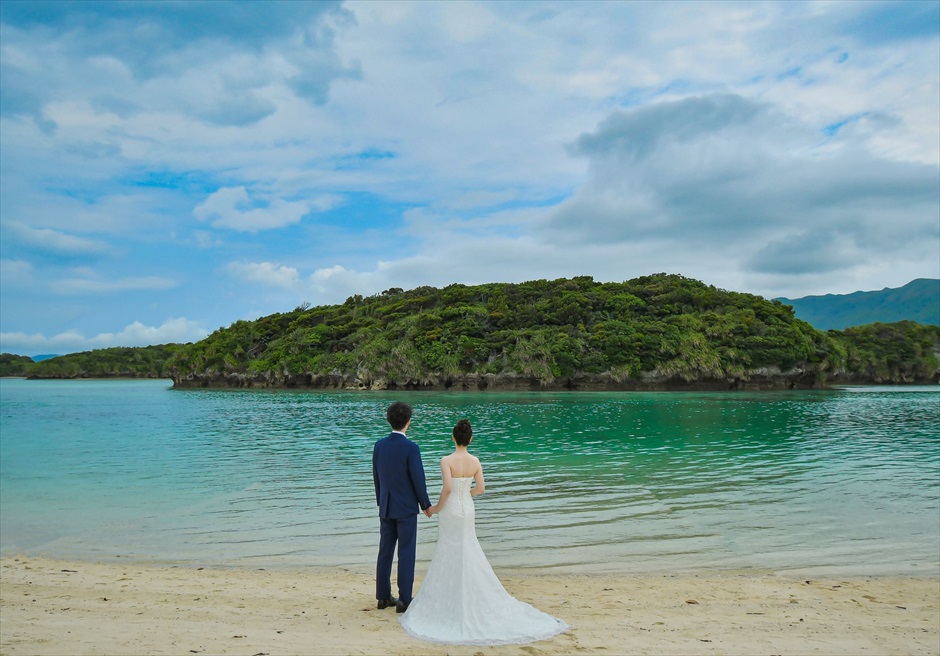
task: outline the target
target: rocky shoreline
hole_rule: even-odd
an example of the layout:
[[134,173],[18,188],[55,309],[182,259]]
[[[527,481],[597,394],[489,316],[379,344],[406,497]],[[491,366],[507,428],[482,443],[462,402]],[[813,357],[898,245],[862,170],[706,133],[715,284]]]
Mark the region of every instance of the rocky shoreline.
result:
[[930,378],[899,377],[887,378],[844,371],[821,371],[808,367],[798,367],[785,371],[775,367],[764,367],[748,371],[741,375],[722,378],[707,377],[691,378],[654,371],[627,378],[606,374],[580,374],[546,380],[512,373],[486,374],[471,373],[455,376],[427,375],[419,379],[400,381],[334,372],[330,374],[292,374],[274,371],[252,374],[211,370],[167,375],[149,374],[83,372],[75,374],[32,375],[24,377],[29,380],[79,380],[170,379],[175,389],[298,389],[364,391],[494,391],[517,392],[544,391],[740,391],[826,389],[836,385],[926,385],[940,383],[940,370]]
[[603,374],[587,374],[556,378],[550,381],[513,374],[467,374],[460,376],[445,376],[429,375],[418,380],[398,381],[381,378],[373,379],[338,373],[324,375],[314,374],[295,375],[277,372],[266,372],[262,374],[226,373],[214,371],[173,376],[173,387],[181,389],[205,388],[290,389],[309,389],[371,391],[419,390],[434,391],[503,391],[512,392],[535,391],[706,391],[824,389],[840,384],[929,384],[938,382],[938,374],[931,379],[888,380],[836,372],[827,375],[811,369],[797,368],[786,371],[772,367],[753,370],[739,377],[689,379],[652,372],[625,379]]

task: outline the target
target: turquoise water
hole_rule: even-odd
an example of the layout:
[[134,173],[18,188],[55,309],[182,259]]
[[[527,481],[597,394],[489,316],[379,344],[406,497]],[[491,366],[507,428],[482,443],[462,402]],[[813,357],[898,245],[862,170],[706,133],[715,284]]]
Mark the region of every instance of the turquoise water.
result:
[[[450,451],[450,429],[458,418],[469,417],[475,426],[473,450],[484,463],[488,492],[477,500],[478,535],[493,566],[567,571],[656,572],[753,569],[808,574],[899,574],[936,576],[940,571],[940,390],[938,386],[751,393],[388,393],[169,389],[169,381],[33,381],[0,379],[0,551],[82,559],[123,558],[170,563],[261,566],[320,565],[372,568],[376,551],[377,523],[371,475],[371,444],[387,433],[384,408],[399,397],[415,405],[415,418],[409,436],[421,445],[433,501],[441,484],[437,460]],[[436,536],[436,521],[420,517],[418,561],[429,560]]]

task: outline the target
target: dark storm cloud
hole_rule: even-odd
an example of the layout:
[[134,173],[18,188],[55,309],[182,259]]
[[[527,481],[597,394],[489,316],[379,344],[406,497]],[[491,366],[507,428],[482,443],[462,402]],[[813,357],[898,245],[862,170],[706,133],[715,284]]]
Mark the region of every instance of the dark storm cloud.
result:
[[849,235],[835,231],[821,230],[814,233],[807,232],[770,242],[745,263],[749,270],[761,273],[788,274],[796,275],[826,273],[850,266],[853,262],[854,241]]
[[[745,270],[780,273],[835,270],[866,258],[878,258],[903,247],[910,238],[939,240],[938,167],[925,164],[885,159],[861,147],[833,140],[833,135],[791,119],[773,106],[732,95],[714,95],[657,104],[611,114],[594,132],[580,136],[570,150],[590,160],[590,181],[552,216],[546,228],[580,243],[644,242],[664,243],[691,256],[703,249],[723,252],[740,259]],[[875,130],[891,121],[868,121],[868,129]]]
[[688,99],[683,101],[646,106],[631,111],[615,113],[600,123],[596,132],[580,136],[571,150],[574,154],[590,157],[611,155],[624,156],[642,159],[650,156],[665,139],[681,142],[689,142],[704,135],[719,133],[727,128],[755,121],[766,110],[762,106],[735,95],[715,95],[709,97]]

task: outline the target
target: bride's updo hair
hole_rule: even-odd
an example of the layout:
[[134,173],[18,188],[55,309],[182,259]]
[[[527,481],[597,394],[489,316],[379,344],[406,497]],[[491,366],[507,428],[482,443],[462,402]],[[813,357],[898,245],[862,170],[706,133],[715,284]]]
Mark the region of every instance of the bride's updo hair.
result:
[[453,436],[459,446],[468,446],[471,440],[472,434],[472,430],[471,425],[468,419],[462,419],[458,421],[453,430]]

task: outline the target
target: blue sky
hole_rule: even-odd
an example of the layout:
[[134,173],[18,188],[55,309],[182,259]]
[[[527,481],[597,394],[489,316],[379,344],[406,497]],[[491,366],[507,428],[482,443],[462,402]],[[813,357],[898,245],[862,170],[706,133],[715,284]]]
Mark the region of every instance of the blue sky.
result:
[[4,2],[0,3],[0,351],[32,355],[114,346],[194,341],[233,321],[400,288],[583,276],[613,282],[657,272],[680,273],[723,288],[775,298],[898,287],[917,277],[940,277],[940,2],[327,2]]

